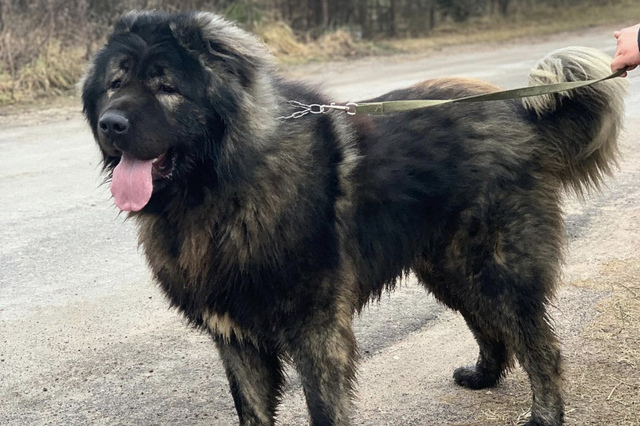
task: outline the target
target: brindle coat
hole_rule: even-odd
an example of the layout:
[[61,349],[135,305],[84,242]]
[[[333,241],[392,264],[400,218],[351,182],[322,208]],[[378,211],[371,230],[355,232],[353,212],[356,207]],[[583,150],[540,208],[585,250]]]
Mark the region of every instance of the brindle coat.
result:
[[[564,421],[559,343],[548,321],[547,305],[557,283],[564,233],[560,199],[564,187],[580,190],[597,185],[614,161],[622,112],[623,84],[616,80],[578,91],[520,102],[499,102],[446,106],[376,117],[329,114],[282,121],[277,117],[291,113],[285,101],[292,99],[307,103],[330,102],[311,88],[279,79],[263,46],[249,34],[209,13],[172,14],[146,12],[128,14],[120,20],[107,44],[90,65],[83,86],[84,111],[103,154],[107,178],[124,150],[139,159],[156,158],[167,151],[173,160],[170,178],[156,178],[150,203],[133,215],[139,226],[139,239],[155,277],[169,299],[197,327],[211,332],[224,364],[241,425],[272,426],[284,383],[283,362],[291,361],[300,374],[313,426],[349,426],[358,351],[350,320],[372,298],[393,287],[399,277],[412,270],[437,299],[462,314],[481,348],[476,365],[455,370],[455,383],[475,390],[495,385],[517,359],[529,376],[534,398],[529,425],[557,426]],[[532,73],[532,84],[606,76],[609,60],[597,51],[576,48],[557,52],[544,59]],[[374,100],[449,98],[493,91],[499,88],[475,80],[439,79],[390,93]],[[115,141],[98,131],[99,118],[107,111],[126,113],[131,127],[127,136]]]

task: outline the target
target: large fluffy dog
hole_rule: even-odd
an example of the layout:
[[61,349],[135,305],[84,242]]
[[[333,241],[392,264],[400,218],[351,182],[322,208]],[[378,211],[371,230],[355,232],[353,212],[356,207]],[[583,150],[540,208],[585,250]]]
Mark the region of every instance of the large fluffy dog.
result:
[[[351,319],[363,306],[411,270],[437,299],[462,314],[481,348],[476,365],[455,370],[454,380],[473,390],[495,385],[517,359],[530,378],[533,395],[530,425],[556,426],[564,422],[559,344],[549,324],[546,306],[553,294],[562,257],[563,227],[560,200],[563,190],[596,187],[615,160],[616,142],[622,118],[624,82],[617,79],[572,92],[520,101],[445,106],[378,117],[350,116],[337,112],[291,120],[277,119],[292,112],[286,101],[291,99],[308,103],[330,102],[311,88],[277,78],[267,50],[253,36],[209,13],[169,14],[144,11],[122,17],[106,45],[90,65],[83,86],[84,111],[103,155],[105,169],[117,207],[136,218],[141,244],[157,281],[170,299],[196,327],[207,330],[216,342],[242,425],[272,425],[283,386],[283,361],[292,361],[301,377],[312,425],[349,425],[357,355]],[[572,48],[550,54],[532,73],[533,84],[602,77],[608,74],[609,59],[594,50]],[[494,86],[474,80],[439,79],[387,94],[377,100],[448,98],[494,91]]]

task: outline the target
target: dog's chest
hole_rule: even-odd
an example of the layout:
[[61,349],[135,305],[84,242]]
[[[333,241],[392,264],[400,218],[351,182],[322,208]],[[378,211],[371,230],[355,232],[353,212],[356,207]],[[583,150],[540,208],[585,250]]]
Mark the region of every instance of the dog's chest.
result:
[[231,291],[234,300],[239,300],[243,296],[237,292],[239,286],[232,286],[233,278],[241,268],[237,261],[238,253],[233,244],[225,244],[220,240],[219,227],[212,221],[195,220],[185,221],[179,224],[171,224],[161,219],[140,219],[139,240],[155,277],[173,304],[180,308],[189,319],[207,329],[214,335],[224,340],[235,339],[241,340],[254,339],[254,334],[236,320],[231,307],[224,304]]
[[215,224],[210,220],[186,215],[183,220],[172,222],[164,218],[152,217],[144,217],[139,219],[139,243],[143,248],[149,264],[159,281],[170,280],[176,284],[180,283],[185,289],[203,285],[209,274],[220,248],[218,244],[214,243]]
[[[257,264],[263,270],[266,259],[272,259],[275,252],[273,247],[282,247],[285,243],[277,240],[277,230],[273,220],[268,221],[263,218],[264,209],[254,208],[236,208],[228,206],[224,209],[197,209],[187,212],[176,220],[157,216],[139,216],[137,220],[139,225],[139,243],[143,247],[148,263],[159,281],[185,293],[200,291],[199,296],[204,297],[203,289],[214,293],[222,287],[227,287],[251,275],[255,280]],[[275,264],[273,270],[280,270]]]

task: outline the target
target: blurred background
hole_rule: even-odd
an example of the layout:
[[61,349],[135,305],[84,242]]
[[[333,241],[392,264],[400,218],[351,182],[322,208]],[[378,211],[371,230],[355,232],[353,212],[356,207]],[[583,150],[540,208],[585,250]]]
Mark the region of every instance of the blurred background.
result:
[[[473,77],[508,88],[526,85],[530,69],[548,52],[571,45],[584,45],[612,54],[617,46],[612,31],[640,22],[640,0],[35,0],[0,0],[0,426],[104,426],[121,425],[226,426],[238,423],[224,370],[208,337],[188,329],[154,284],[137,245],[136,227],[116,210],[100,172],[100,157],[74,89],[88,60],[100,48],[118,16],[132,9],[207,10],[224,15],[264,40],[277,58],[284,75],[320,85],[332,101],[360,100],[436,77]],[[625,132],[620,141],[621,165],[600,194],[591,194],[585,204],[570,196],[564,203],[568,246],[562,282],[550,313],[563,346],[567,401],[567,426],[640,426],[640,138],[640,72],[638,68],[626,77],[631,87],[626,101]],[[522,425],[530,416],[530,383],[522,368],[515,368],[500,386],[478,393],[457,388],[450,376],[455,367],[475,362],[478,346],[461,317],[435,301],[410,277],[394,294],[367,308],[354,324],[361,355],[355,426],[451,426]],[[292,371],[280,412],[279,426],[307,425],[306,403],[299,381]]]
[[580,28],[624,21],[635,15],[640,17],[640,3],[636,0],[186,0],[0,0],[0,106],[71,93],[82,73],[85,62],[102,44],[109,29],[121,14],[132,9],[205,10],[217,12],[237,22],[263,39],[283,65],[344,58],[417,52],[473,42],[497,42],[520,36],[541,35]]

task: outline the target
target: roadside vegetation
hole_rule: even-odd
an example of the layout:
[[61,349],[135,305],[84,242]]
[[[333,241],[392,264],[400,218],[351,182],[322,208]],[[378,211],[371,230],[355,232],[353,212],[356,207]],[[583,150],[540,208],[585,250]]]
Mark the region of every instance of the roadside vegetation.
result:
[[315,0],[106,0],[0,0],[0,106],[27,103],[71,94],[82,74],[86,61],[96,52],[118,16],[131,9],[158,8],[168,10],[210,10],[220,13],[237,22],[263,39],[283,65],[375,55],[422,52],[459,44],[510,40],[516,37],[541,35],[598,25],[626,22],[640,19],[640,3],[636,0]]

